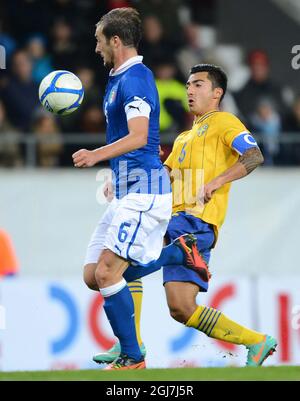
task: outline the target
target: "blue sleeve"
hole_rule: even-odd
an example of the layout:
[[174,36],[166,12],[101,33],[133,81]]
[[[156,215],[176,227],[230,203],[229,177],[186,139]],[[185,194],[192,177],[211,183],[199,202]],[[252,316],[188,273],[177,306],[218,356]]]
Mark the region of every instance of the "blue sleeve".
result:
[[245,153],[248,149],[255,147],[258,147],[258,145],[256,141],[252,135],[248,133],[241,133],[243,134],[237,136],[233,141],[231,146],[235,151],[241,155]]
[[149,104],[153,111],[155,107],[155,98],[154,93],[155,85],[154,81],[145,79],[149,77],[142,78],[129,76],[125,79],[122,85],[122,92],[123,104],[124,108],[129,103],[135,100],[139,100],[139,98],[143,100]]

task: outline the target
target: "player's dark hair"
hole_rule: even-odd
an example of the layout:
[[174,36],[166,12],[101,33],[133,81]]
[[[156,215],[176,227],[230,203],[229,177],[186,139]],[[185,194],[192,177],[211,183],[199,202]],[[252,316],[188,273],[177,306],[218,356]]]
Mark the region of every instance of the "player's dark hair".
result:
[[96,25],[97,27],[101,27],[103,33],[107,40],[111,39],[114,36],[118,36],[121,40],[124,45],[127,46],[133,47],[137,49],[142,36],[142,26],[140,16],[137,10],[128,6],[123,8],[117,8],[112,10],[103,16],[100,20]]
[[214,89],[219,87],[223,89],[223,93],[220,99],[220,103],[222,101],[226,92],[227,88],[227,76],[223,69],[221,67],[211,64],[200,64],[193,66],[190,71],[190,74],[192,74],[200,72],[208,72],[208,78],[212,83],[213,90]]

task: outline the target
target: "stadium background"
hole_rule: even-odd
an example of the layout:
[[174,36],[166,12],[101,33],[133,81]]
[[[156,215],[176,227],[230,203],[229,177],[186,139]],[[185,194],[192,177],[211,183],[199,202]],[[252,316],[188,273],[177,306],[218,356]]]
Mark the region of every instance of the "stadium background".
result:
[[[229,315],[245,324],[276,336],[279,341],[279,351],[266,363],[271,364],[300,364],[300,278],[297,261],[300,194],[300,97],[299,70],[295,69],[293,49],[299,37],[299,5],[297,1],[271,0],[205,0],[91,1],[73,0],[31,1],[12,0],[0,2],[0,43],[6,50],[6,69],[0,69],[0,273],[0,370],[93,368],[90,358],[93,353],[109,347],[114,339],[101,310],[102,299],[86,289],[81,280],[81,266],[89,236],[105,207],[99,200],[102,186],[101,173],[97,168],[78,172],[71,168],[71,154],[76,148],[97,146],[105,142],[105,126],[101,104],[107,73],[94,53],[94,26],[101,15],[113,7],[131,5],[139,9],[144,19],[144,38],[140,49],[145,61],[155,72],[162,105],[161,138],[166,158],[176,134],[192,123],[186,107],[184,83],[191,65],[201,62],[212,62],[223,66],[229,77],[229,91],[222,108],[238,115],[257,137],[263,149],[266,161],[264,166],[245,179],[233,185],[227,219],[212,257],[211,266],[214,276],[209,294],[199,296],[199,301],[221,309]],[[142,322],[142,334],[148,350],[148,366],[162,367],[243,365],[246,353],[238,347],[229,347],[211,340],[172,321],[168,314],[160,273],[144,279],[144,302]],[[68,69],[79,75],[85,87],[85,98],[81,108],[70,117],[56,118],[38,107],[37,86],[46,73],[56,69]]]

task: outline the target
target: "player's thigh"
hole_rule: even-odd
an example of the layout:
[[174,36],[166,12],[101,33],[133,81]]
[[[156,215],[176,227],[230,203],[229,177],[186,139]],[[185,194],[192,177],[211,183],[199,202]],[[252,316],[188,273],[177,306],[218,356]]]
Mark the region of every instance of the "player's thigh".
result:
[[171,315],[178,313],[183,314],[187,316],[191,316],[194,312],[197,306],[196,302],[196,298],[199,292],[199,286],[191,282],[183,282],[171,281],[164,284],[167,300],[168,305]]
[[85,265],[83,271],[83,275],[84,281],[88,287],[92,290],[99,291],[99,289],[95,276],[96,269],[97,267],[97,263],[90,263]]
[[126,260],[131,260],[144,265],[156,260],[160,255],[162,249],[164,237],[171,213],[171,195],[167,194],[163,195],[141,194],[129,194],[121,200],[117,210],[109,228],[104,243],[104,247],[110,250]]
[[98,223],[94,231],[91,236],[89,243],[87,247],[84,265],[93,264],[97,264],[99,260],[102,250],[103,252],[105,239],[115,213],[117,206],[117,201],[113,200],[109,205]]

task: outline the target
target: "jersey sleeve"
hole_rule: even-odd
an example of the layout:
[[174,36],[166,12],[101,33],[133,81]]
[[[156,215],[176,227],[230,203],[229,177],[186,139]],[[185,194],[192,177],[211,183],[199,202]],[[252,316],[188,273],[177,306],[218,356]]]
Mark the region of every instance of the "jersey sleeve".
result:
[[169,155],[168,157],[163,164],[168,167],[168,168],[172,170],[173,166],[174,152],[172,151]]
[[219,123],[221,128],[221,139],[224,144],[229,147],[236,151],[240,156],[247,150],[252,147],[258,147],[256,141],[249,131],[245,126],[238,118],[231,114],[227,113],[221,117]]
[[239,155],[243,155],[246,151],[247,150],[254,147],[258,147],[258,145],[256,141],[252,135],[248,133],[243,133],[234,138],[234,139],[231,146]]
[[154,89],[151,84],[148,80],[137,77],[127,77],[124,81],[122,85],[122,95],[123,105],[127,116],[127,120],[134,117],[145,117],[149,118],[150,113],[155,107],[154,101],[155,103]]

